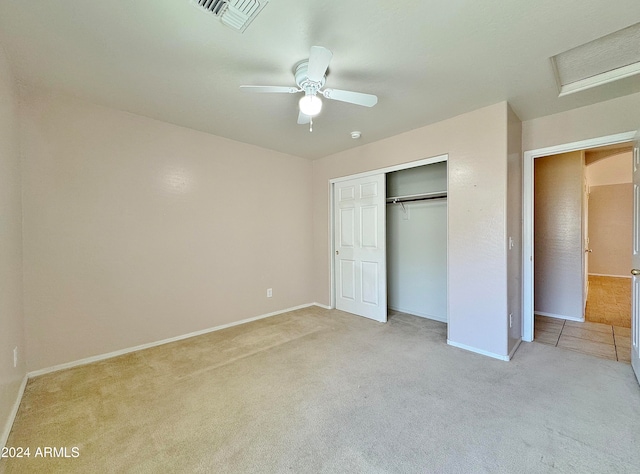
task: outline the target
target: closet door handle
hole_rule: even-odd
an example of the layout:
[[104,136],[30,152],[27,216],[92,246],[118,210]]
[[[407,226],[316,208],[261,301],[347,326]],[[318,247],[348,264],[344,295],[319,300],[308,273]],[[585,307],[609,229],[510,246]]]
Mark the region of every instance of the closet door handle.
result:
[[339,251],[337,249],[336,251],[336,255],[339,255]]
[[632,275],[636,276],[640,275],[640,269],[632,269],[631,272]]

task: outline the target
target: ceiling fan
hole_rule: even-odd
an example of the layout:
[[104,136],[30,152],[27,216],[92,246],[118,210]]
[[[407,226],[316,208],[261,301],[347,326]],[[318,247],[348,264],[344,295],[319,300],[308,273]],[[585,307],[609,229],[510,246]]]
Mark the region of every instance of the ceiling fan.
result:
[[293,93],[304,92],[304,96],[299,100],[299,107],[298,124],[310,124],[310,131],[312,131],[313,117],[319,114],[322,108],[322,100],[317,95],[321,95],[327,99],[345,102],[368,107],[374,106],[377,102],[377,96],[370,94],[328,88],[323,89],[326,79],[326,72],[333,55],[331,51],[321,46],[313,46],[310,50],[309,60],[300,61],[294,68],[294,76],[297,87],[277,86],[263,86],[243,85],[239,86],[243,91],[263,93]]

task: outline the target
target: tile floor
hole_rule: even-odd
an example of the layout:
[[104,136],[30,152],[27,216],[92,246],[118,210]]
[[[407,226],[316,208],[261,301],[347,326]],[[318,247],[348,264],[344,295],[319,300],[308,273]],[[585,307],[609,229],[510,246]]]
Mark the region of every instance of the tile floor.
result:
[[534,334],[535,341],[607,359],[630,363],[630,328],[591,322],[578,322],[535,315]]

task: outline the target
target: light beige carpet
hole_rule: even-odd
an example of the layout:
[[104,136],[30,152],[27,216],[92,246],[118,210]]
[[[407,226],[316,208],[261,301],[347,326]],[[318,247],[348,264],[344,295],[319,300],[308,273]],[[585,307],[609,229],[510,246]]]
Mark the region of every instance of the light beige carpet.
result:
[[8,445],[36,447],[78,447],[79,458],[33,458],[0,460],[0,472],[294,472],[421,472],[507,472],[637,473],[640,462],[640,389],[629,366],[537,343],[523,344],[512,362],[501,362],[446,345],[446,325],[407,315],[394,315],[386,325],[336,311],[313,307],[117,358],[30,379]]

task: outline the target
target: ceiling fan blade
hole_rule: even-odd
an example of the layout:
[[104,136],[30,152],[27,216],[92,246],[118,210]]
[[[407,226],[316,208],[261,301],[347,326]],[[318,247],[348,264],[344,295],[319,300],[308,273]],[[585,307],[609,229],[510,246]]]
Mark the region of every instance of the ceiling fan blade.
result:
[[300,111],[298,116],[297,123],[300,124],[306,124],[310,123],[310,116],[306,115],[301,112]]
[[319,82],[323,79],[332,57],[332,52],[324,47],[318,46],[312,46],[310,52],[307,74],[309,80],[315,82]]
[[241,85],[240,89],[247,92],[266,93],[294,93],[299,92],[299,89],[295,87],[279,86],[261,86],[245,85]]
[[354,104],[369,107],[371,107],[377,104],[378,99],[375,95],[343,90],[331,89],[326,89],[321,92],[325,98]]

